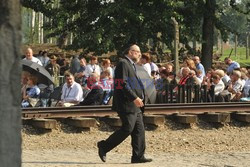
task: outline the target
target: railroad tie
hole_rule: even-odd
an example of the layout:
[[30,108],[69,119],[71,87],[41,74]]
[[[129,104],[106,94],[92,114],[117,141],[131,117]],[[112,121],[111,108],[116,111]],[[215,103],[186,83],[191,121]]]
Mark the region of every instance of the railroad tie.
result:
[[146,124],[153,125],[159,127],[157,126],[161,126],[165,124],[165,116],[163,115],[144,115],[144,123]]
[[96,119],[92,118],[85,118],[81,117],[78,117],[74,118],[68,118],[66,121],[66,123],[72,126],[80,128],[88,128],[95,127],[97,126],[97,122]]
[[40,119],[34,119],[30,120],[30,124],[35,127],[38,128],[44,129],[51,130],[56,128],[56,123],[57,121],[53,119],[42,119],[38,118]]
[[249,123],[250,121],[250,113],[244,112],[235,112],[237,113],[233,113],[232,116],[235,120],[243,122],[245,122]]
[[203,116],[203,117],[205,120],[206,121],[212,123],[223,123],[230,122],[231,120],[230,113],[205,113]]
[[105,120],[105,123],[112,127],[121,127],[122,125],[122,123],[119,117],[117,116],[113,116],[111,117],[105,117],[104,122]]
[[196,123],[197,123],[197,115],[183,114],[174,114],[173,116],[175,121],[179,123],[187,124]]

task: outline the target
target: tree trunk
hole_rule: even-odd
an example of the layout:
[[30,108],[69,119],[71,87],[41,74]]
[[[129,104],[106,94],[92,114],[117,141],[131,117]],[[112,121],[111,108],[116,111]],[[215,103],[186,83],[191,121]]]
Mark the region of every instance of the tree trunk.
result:
[[32,14],[31,25],[31,30],[30,39],[31,43],[34,43],[35,27],[35,22],[36,14],[34,10],[32,10]]
[[235,49],[234,47],[235,51],[234,49],[235,53],[234,52],[235,56],[236,58],[237,56],[237,49],[238,41],[238,37],[236,33],[235,35]]
[[173,52],[174,56],[174,65],[175,73],[178,74],[179,72],[179,25],[177,21],[176,22],[175,18],[172,18],[173,24],[174,24],[175,32],[174,37],[175,35],[174,42],[174,54]]
[[205,69],[211,68],[212,67],[213,49],[213,45],[214,39],[213,41],[214,35],[214,28],[215,20],[214,22],[215,12],[216,0],[206,0],[204,13],[203,16],[202,35],[202,56],[201,61],[202,59],[202,64],[204,65]]
[[44,20],[43,15],[42,13],[39,13],[39,43],[42,44],[44,43],[43,27],[43,18]]
[[249,46],[249,33],[245,34],[247,35],[246,38],[246,59],[250,58],[249,57],[249,51],[250,53]]
[[21,26],[20,5],[20,0],[0,0],[0,65],[1,68],[0,73],[1,77],[0,84],[0,94],[1,98],[0,103],[0,141],[0,166],[5,167],[21,167],[21,121],[20,100],[21,96],[20,91],[20,71],[21,71],[19,63],[20,59]]

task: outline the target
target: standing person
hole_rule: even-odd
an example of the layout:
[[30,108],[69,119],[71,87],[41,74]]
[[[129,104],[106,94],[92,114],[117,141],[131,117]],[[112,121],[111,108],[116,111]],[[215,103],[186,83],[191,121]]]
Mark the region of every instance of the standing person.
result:
[[74,74],[80,70],[80,60],[76,54],[74,57],[73,55],[73,57],[70,64],[70,73],[74,75]]
[[227,56],[224,60],[225,64],[228,65],[227,72],[228,75],[233,73],[233,70],[240,68],[240,67],[239,63],[238,63],[234,61],[232,61],[232,59],[228,57]]
[[29,60],[33,62],[37,63],[42,66],[42,65],[41,61],[37,58],[33,56],[33,50],[31,48],[27,48],[25,56],[26,57],[22,60]]
[[38,57],[37,57],[41,62],[44,67],[45,67],[49,64],[50,60],[48,56],[48,55],[47,51],[43,51],[41,55],[40,56],[40,52]]
[[194,56],[193,59],[194,62],[196,66],[196,69],[201,71],[202,73],[202,80],[205,75],[206,75],[205,70],[203,65],[201,64],[200,59],[198,56]]
[[86,64],[86,59],[82,56],[79,57],[80,63],[80,67],[78,71],[74,74],[75,78],[75,81],[81,85],[83,87],[85,87],[87,84],[87,79],[85,74],[86,66],[87,62]]
[[86,77],[88,77],[93,73],[95,73],[100,76],[101,70],[100,66],[98,64],[98,60],[96,56],[92,56],[90,59],[90,65],[89,63],[86,67],[86,72],[85,70]]
[[150,63],[151,57],[149,53],[143,53],[141,57],[140,61],[144,68],[146,70],[149,75],[150,77],[151,75],[151,68]]
[[139,60],[141,53],[140,48],[136,45],[132,45],[126,50],[125,54],[125,58],[120,60],[117,65],[115,71],[115,76],[114,81],[115,81],[113,101],[112,109],[117,112],[122,122],[122,127],[111,135],[105,140],[103,140],[97,143],[99,156],[103,162],[106,162],[106,153],[110,151],[117,146],[122,142],[131,134],[132,140],[131,144],[132,146],[132,154],[131,163],[140,163],[151,162],[153,159],[148,159],[144,157],[145,147],[145,131],[143,122],[143,118],[144,106],[145,98],[144,89],[141,82],[136,74],[136,70],[135,63]]
[[60,67],[56,62],[56,56],[52,55],[50,59],[50,62],[49,63],[45,68],[50,74],[52,76],[54,84],[56,85],[54,86],[59,86],[59,79],[60,71]]

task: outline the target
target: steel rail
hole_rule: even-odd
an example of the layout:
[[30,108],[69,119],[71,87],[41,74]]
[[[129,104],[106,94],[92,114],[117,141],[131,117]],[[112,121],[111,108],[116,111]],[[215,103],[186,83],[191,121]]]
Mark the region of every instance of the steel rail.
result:
[[[27,108],[22,108],[22,111],[45,111],[50,110],[48,111],[59,110],[69,110],[69,108],[80,109],[98,109],[111,108],[111,105],[92,105],[90,106],[81,106],[63,107],[45,107]],[[155,104],[147,104],[146,107],[166,107],[170,106],[172,107],[176,106],[180,107],[185,106],[195,106],[212,105],[229,105],[233,104],[240,105],[245,105],[248,103],[244,102],[231,102],[229,103],[173,103]]]
[[[216,112],[224,112],[243,111],[250,112],[250,103],[195,103],[190,104],[160,104],[146,105],[145,110],[145,114],[163,114],[184,113],[193,113]],[[22,110],[22,119],[43,118],[65,118],[70,117],[93,116],[106,116],[117,115],[116,111],[112,111],[111,106],[78,106],[74,107],[64,107],[42,108],[28,108]]]

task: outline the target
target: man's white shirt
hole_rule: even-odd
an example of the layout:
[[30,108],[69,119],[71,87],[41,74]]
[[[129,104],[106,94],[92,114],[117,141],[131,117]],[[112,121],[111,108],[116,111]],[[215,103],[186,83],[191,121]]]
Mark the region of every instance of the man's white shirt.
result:
[[76,101],[81,102],[83,99],[83,93],[81,85],[76,82],[72,82],[74,83],[69,87],[68,87],[67,83],[64,84],[62,90],[61,100],[64,102],[69,102]]
[[[32,59],[30,61],[34,62],[42,66],[42,65],[41,61],[37,58],[36,57],[32,57]],[[25,58],[24,58],[23,60],[29,60]]]
[[95,73],[99,75],[100,77],[101,70],[100,66],[95,64],[93,65],[89,64],[86,66],[85,75],[87,77],[88,77],[93,73]]

